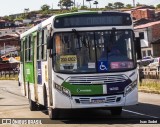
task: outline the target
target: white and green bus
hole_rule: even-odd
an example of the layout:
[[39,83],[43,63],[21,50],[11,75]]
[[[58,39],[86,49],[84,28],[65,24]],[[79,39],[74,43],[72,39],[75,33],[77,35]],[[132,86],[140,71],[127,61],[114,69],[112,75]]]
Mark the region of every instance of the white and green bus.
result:
[[28,30],[21,35],[21,59],[19,79],[23,93],[29,100],[30,108],[31,111],[40,109],[40,107],[47,107],[51,119],[57,118],[60,109],[98,108],[109,109],[113,115],[120,115],[122,111],[122,107],[130,105],[134,105],[138,103],[138,98],[137,77],[138,77],[136,61],[136,45],[134,37],[132,18],[131,18],[130,14],[121,12],[79,12],[55,15]]

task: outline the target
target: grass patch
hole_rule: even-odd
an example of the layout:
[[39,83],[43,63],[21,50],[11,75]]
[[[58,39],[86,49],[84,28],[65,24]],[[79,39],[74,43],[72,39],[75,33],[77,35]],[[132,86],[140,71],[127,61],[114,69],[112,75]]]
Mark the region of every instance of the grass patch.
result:
[[17,80],[18,82],[18,74],[16,75],[9,75],[11,76],[7,75],[6,74],[6,78],[5,76],[1,76],[0,79],[1,80]]
[[144,81],[141,81],[143,82],[139,84],[139,91],[145,92],[152,93],[160,94],[160,81],[158,80],[148,80]]

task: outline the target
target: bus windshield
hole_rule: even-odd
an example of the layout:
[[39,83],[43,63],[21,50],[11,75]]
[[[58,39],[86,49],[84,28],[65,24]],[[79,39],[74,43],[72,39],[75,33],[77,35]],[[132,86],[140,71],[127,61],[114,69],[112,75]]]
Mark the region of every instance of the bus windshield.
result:
[[133,33],[131,30],[109,30],[105,31],[85,32],[79,32],[75,31],[71,32],[57,33],[54,34],[54,45],[53,50],[54,54],[53,59],[54,70],[57,72],[64,73],[86,73],[101,72],[99,73],[108,72],[113,72],[124,71],[133,69],[135,66],[135,58],[134,54]]

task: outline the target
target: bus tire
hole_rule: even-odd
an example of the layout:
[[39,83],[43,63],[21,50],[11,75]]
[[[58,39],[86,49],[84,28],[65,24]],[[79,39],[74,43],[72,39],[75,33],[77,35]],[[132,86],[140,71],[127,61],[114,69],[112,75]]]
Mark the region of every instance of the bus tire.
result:
[[29,107],[31,111],[37,111],[38,110],[38,106],[37,103],[31,100],[31,94],[29,90]]
[[111,110],[111,115],[121,115],[122,111],[122,107],[115,107],[111,108],[110,112]]
[[50,119],[53,120],[58,119],[59,110],[58,109],[54,109],[50,107],[48,109],[48,114]]

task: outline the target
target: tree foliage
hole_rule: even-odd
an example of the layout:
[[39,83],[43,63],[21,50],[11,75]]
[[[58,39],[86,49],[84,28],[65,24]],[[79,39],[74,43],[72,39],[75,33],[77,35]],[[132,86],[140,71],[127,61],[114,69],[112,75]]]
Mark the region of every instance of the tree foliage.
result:
[[133,7],[132,6],[131,4],[127,4],[126,7],[127,8],[129,9]]
[[141,6],[143,5],[138,2],[136,5],[136,7]]
[[44,15],[46,15],[50,13],[50,6],[46,4],[45,4],[41,6],[41,13]]
[[155,8],[160,8],[160,4],[159,4],[155,6],[157,7]]
[[72,7],[71,12],[77,12],[78,10],[78,8],[76,7]]
[[41,6],[41,10],[44,11],[49,11],[50,7],[49,5],[45,4]]
[[71,0],[60,0],[58,4],[58,6],[60,6],[61,10],[63,6],[64,7],[67,9],[74,5],[74,2]]
[[104,7],[110,10],[114,8],[112,3],[108,3],[108,5]]
[[88,9],[88,7],[86,6],[81,6],[80,9],[83,10]]
[[120,2],[116,2],[115,1],[114,6],[116,9],[124,8],[124,3]]

